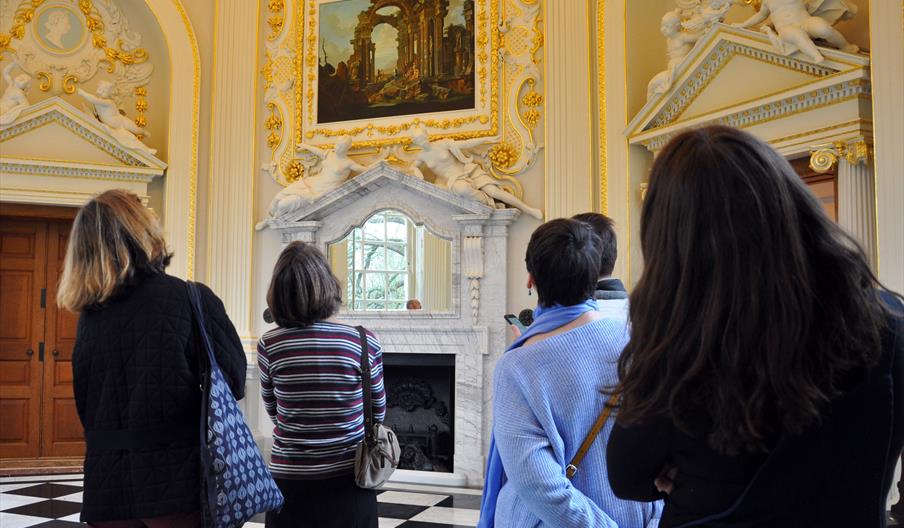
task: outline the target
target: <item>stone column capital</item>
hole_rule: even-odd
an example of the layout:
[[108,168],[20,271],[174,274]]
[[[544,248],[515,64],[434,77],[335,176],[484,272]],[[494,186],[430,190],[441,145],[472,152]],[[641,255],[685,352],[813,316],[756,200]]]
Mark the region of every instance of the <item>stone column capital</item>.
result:
[[841,158],[851,165],[855,165],[868,162],[872,156],[872,149],[863,135],[843,141],[838,141],[811,146],[810,168],[819,173],[827,173],[834,169]]

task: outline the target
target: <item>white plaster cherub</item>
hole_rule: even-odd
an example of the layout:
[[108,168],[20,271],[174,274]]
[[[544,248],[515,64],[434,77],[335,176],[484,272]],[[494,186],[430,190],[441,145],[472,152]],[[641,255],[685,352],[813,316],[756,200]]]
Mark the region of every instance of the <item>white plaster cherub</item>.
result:
[[657,95],[666,92],[671,87],[673,76],[677,68],[693,48],[699,38],[699,34],[682,31],[682,22],[679,10],[671,10],[664,14],[661,21],[661,31],[667,40],[668,68],[654,76],[648,84],[647,96],[648,100]]
[[701,6],[700,11],[705,27],[708,28],[717,23],[723,22],[728,12],[736,2],[736,0],[710,0]]
[[0,100],[0,127],[6,126],[14,122],[24,108],[29,106],[27,95],[31,82],[31,76],[26,73],[22,73],[13,78],[12,71],[16,64],[12,62],[3,69],[2,76],[7,86]]
[[859,52],[859,47],[849,42],[832,24],[839,19],[851,18],[857,11],[857,7],[842,0],[811,0],[807,3],[803,0],[763,0],[760,10],[746,21],[735,25],[742,28],[748,28],[769,20],[764,30],[770,37],[774,46],[785,56],[799,50],[817,64],[824,60],[813,39],[823,39],[836,48],[849,53]]
[[348,179],[352,172],[360,173],[367,169],[353,160],[347,155],[352,143],[351,137],[345,136],[340,138],[332,149],[323,149],[302,143],[298,148],[309,152],[319,159],[316,171],[309,176],[301,178],[282,189],[273,199],[268,210],[268,218],[258,223],[255,229],[260,230],[266,227],[271,220],[283,219],[300,209],[303,205],[311,203],[330,191],[338,187]]
[[130,119],[122,113],[115,101],[111,98],[113,90],[113,84],[108,81],[99,81],[96,91],[96,95],[89,94],[79,87],[78,94],[92,104],[96,115],[99,120],[116,140],[123,146],[152,155],[156,154],[156,149],[152,149],[139,140],[137,135],[150,136],[148,132],[138,126]]
[[469,198],[495,208],[498,201],[516,208],[542,221],[544,215],[539,209],[533,208],[499,186],[498,181],[489,174],[470,156],[463,151],[484,145],[488,141],[481,138],[463,141],[456,141],[449,139],[431,141],[424,127],[417,127],[412,134],[412,144],[422,149],[415,158],[411,166],[414,176],[424,179],[420,166],[426,166],[436,177],[435,184],[446,188],[461,196]]

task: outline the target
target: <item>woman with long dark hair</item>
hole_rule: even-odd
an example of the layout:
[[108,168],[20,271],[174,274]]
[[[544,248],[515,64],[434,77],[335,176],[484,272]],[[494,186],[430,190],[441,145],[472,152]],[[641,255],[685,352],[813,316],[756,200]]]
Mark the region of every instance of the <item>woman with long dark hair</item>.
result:
[[894,465],[902,450],[904,325],[901,300],[881,288],[858,244],[833,223],[784,158],[752,135],[730,128],[710,127],[683,133],[669,144],[655,161],[640,223],[645,269],[629,300],[632,337],[619,360],[620,380],[614,390],[623,397],[607,455],[610,482],[617,496],[645,501],[668,497],[660,526],[813,526],[884,527],[885,501]]

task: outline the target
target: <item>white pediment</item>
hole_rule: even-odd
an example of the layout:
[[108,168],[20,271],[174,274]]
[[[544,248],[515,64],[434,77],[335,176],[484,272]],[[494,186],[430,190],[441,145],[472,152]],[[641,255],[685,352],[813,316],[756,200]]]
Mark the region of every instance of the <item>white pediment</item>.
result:
[[71,206],[80,206],[96,194],[112,188],[126,189],[135,193],[146,203],[149,199],[148,186],[153,180],[164,175],[167,165],[158,158],[121,146],[96,119],[58,97],[53,97],[25,108],[13,123],[0,129],[0,201]]
[[798,52],[786,57],[775,50],[765,34],[717,23],[699,42],[677,70],[671,88],[648,102],[628,126],[627,133],[631,144],[643,144],[655,152],[676,132],[690,127],[716,123],[743,128],[844,101],[869,92],[869,60],[867,56],[847,53],[828,48],[820,48],[826,59],[817,65]]
[[352,219],[349,225],[360,220],[352,211],[370,213],[380,208],[395,208],[406,212],[416,221],[425,217],[423,209],[429,207],[434,217],[438,211],[448,218],[457,215],[491,215],[501,210],[493,208],[412,176],[383,161],[375,165],[309,204],[302,207],[285,220],[267,220],[268,224],[275,229],[290,228],[300,222],[321,221],[339,212],[345,217]]
[[14,163],[49,166],[66,165],[85,167],[91,166],[117,168],[132,172],[161,175],[166,167],[164,162],[153,156],[121,146],[93,116],[80,110],[58,97],[53,97],[35,104],[23,110],[14,122],[0,130],[0,153],[5,163]]

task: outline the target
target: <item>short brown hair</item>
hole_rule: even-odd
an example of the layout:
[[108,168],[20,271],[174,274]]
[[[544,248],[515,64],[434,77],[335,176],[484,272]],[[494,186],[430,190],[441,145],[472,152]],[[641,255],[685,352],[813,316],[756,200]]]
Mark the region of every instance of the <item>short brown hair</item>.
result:
[[341,304],[341,285],[331,270],[322,252],[314,246],[298,241],[289,244],[281,253],[276,263],[267,296],[267,303],[273,320],[281,327],[303,327],[328,318],[335,314]]
[[126,190],[110,190],[99,195],[83,206],[74,220],[57,297],[58,305],[77,313],[87,308],[100,307],[126,285],[143,275],[162,273],[169,264],[172,254],[167,248],[159,222],[155,214],[143,205],[137,195]]
[[566,306],[576,305],[593,297],[594,289],[599,276],[600,248],[599,238],[589,224],[571,219],[560,218],[549,221],[537,228],[532,235],[527,248],[525,260],[527,269],[533,278],[537,291],[539,304],[543,306],[561,305]]
[[588,212],[579,214],[572,217],[573,219],[589,224],[600,238],[601,244],[601,258],[599,275],[602,277],[612,276],[617,258],[617,238],[614,226],[614,222],[611,218],[599,213]]

